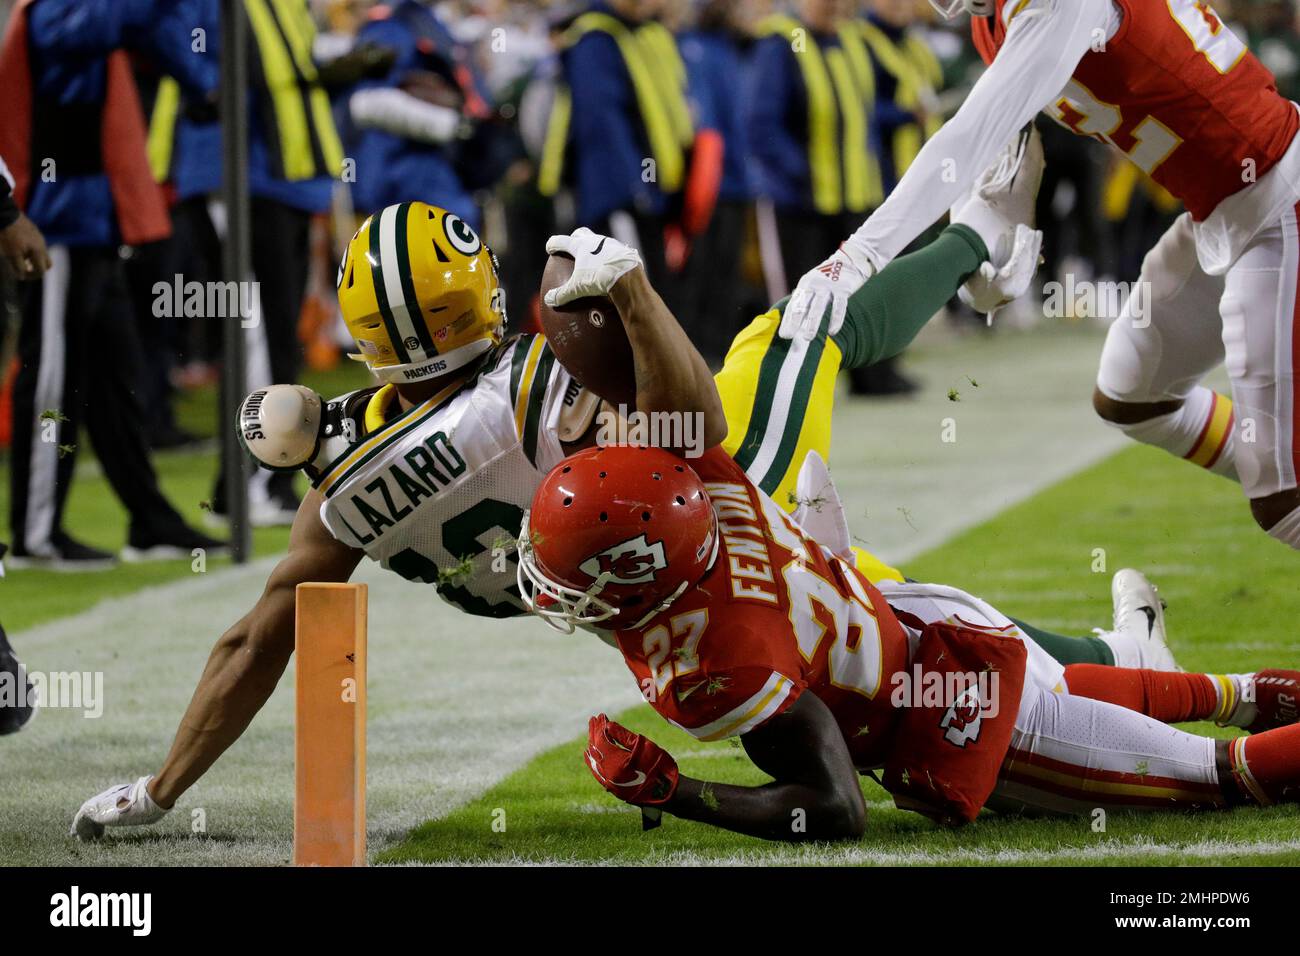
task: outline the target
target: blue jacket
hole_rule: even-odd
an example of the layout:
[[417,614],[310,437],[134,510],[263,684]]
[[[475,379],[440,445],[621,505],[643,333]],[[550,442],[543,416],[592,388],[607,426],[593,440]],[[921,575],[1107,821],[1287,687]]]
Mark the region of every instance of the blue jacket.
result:
[[[349,156],[356,160],[356,180],[351,186],[355,206],[361,212],[372,212],[402,201],[418,200],[446,208],[478,229],[480,213],[457,173],[448,147],[418,142],[373,129],[361,129],[352,124],[345,95],[337,110],[341,134]],[[365,80],[353,89],[395,88],[403,74],[415,69],[428,69],[430,56],[453,64],[458,44],[432,11],[415,0],[399,0],[387,17],[369,22],[358,35],[358,42],[373,42],[392,50],[397,57],[390,74],[381,80]],[[427,52],[420,50],[422,39]]]
[[[309,212],[326,212],[330,207],[334,179],[326,176],[294,181],[284,180],[275,173],[267,143],[266,125],[275,123],[274,117],[263,117],[259,100],[250,88],[248,104],[249,142],[249,191],[252,196],[275,200],[293,208]],[[219,122],[196,124],[182,117],[177,121],[173,160],[173,183],[180,198],[214,194],[221,190],[223,180],[221,127]],[[206,31],[207,53],[193,55],[218,65],[220,54],[220,0],[185,0],[199,7],[190,21]],[[250,33],[248,40],[251,45],[256,40]]]
[[[612,212],[623,210],[662,215],[667,210],[667,199],[655,182],[644,182],[643,163],[651,154],[641,122],[635,90],[616,41],[606,33],[591,32],[561,54],[564,81],[572,92],[572,117],[569,141],[569,158],[577,199],[579,225],[597,225]],[[588,9],[622,19],[606,2],[593,2]]]
[[216,59],[205,60],[191,55],[191,32],[196,21],[196,0],[38,0],[28,8],[28,41],[34,93],[33,140],[55,135],[60,143],[53,180],[45,181],[37,159],[26,211],[50,243],[78,246],[115,246],[120,240],[108,178],[96,168],[100,133],[98,118],[104,100],[107,79],[106,56],[118,47],[139,51],[177,79],[191,95],[205,96],[217,85]]
[[697,126],[715,130],[721,135],[725,144],[723,175],[719,196],[720,201],[743,202],[752,198],[749,168],[749,146],[742,106],[746,59],[737,38],[724,32],[694,31],[681,36],[679,46],[688,70],[691,100],[698,113]]
[[798,66],[785,37],[777,35],[762,38],[756,44],[746,90],[746,124],[750,131],[754,181],[757,194],[771,200],[778,208],[811,208],[811,176],[807,149],[806,105],[803,101],[803,85]]

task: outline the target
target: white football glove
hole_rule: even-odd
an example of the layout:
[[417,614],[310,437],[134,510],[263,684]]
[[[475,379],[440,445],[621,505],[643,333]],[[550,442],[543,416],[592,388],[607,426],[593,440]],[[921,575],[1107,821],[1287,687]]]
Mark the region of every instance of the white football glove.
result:
[[1042,234],[1033,228],[1035,204],[1044,166],[1043,151],[1038,131],[1030,125],[1003,148],[991,166],[978,177],[972,190],[950,212],[951,222],[964,224],[981,236],[990,257],[958,292],[962,301],[991,318],[995,311],[1027,291],[1038,263]]
[[600,235],[583,226],[567,236],[561,235],[551,236],[546,245],[547,254],[565,253],[575,259],[575,268],[568,281],[545,294],[545,303],[553,308],[590,296],[607,296],[620,278],[643,264],[638,251],[611,237]]
[[804,274],[790,298],[784,311],[778,333],[784,339],[801,338],[810,342],[818,333],[823,318],[830,310],[829,335],[838,333],[843,324],[849,299],[875,272],[869,263],[858,264],[842,247],[817,267]]
[[1028,291],[1040,259],[1042,232],[1020,223],[1015,228],[1011,254],[1005,264],[999,268],[987,261],[958,289],[958,298],[977,312],[987,315],[990,325],[995,312]]
[[133,784],[122,784],[111,787],[86,801],[75,815],[70,832],[82,840],[92,840],[102,836],[106,827],[117,827],[147,825],[159,821],[168,811],[158,806],[148,794],[147,784],[152,779],[151,775],[141,777]]

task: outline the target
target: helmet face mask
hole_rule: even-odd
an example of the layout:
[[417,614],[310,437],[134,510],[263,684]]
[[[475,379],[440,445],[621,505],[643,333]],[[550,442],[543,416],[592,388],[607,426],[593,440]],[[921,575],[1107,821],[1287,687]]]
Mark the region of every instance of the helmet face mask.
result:
[[591,627],[605,624],[619,615],[619,609],[601,599],[598,595],[610,578],[609,573],[601,573],[585,592],[570,587],[550,578],[537,562],[529,527],[529,512],[525,511],[518,546],[517,580],[521,596],[532,613],[540,617],[551,627],[571,634],[576,626]]
[[338,271],[338,295],[343,318],[360,352],[351,358],[364,362],[381,381],[397,384],[418,382],[453,372],[476,361],[500,341],[505,321],[504,293],[499,284],[495,257],[470,226],[454,214],[418,201],[389,206],[365,220],[349,244]]
[[993,14],[995,10],[994,0],[929,0],[930,4],[943,19],[950,21],[954,19],[964,11],[974,16],[988,16]]
[[712,568],[720,547],[717,519],[700,478],[680,459],[661,449],[621,446],[582,450],[556,466],[539,487],[525,516],[518,544],[517,578],[521,597],[532,612],[558,629],[571,632],[575,628],[638,629],[674,603]]

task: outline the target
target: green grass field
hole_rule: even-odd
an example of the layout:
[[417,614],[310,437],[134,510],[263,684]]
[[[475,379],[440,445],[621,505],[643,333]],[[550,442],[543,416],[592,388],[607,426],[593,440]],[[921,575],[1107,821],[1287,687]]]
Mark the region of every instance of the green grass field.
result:
[[[1174,650],[1188,670],[1237,670],[1300,664],[1300,642],[1293,623],[1300,596],[1293,556],[1254,527],[1238,487],[1149,449],[1130,448],[997,512],[1050,474],[1067,474],[1086,460],[1067,455],[1100,435],[1083,403],[1094,375],[1095,336],[1074,332],[958,342],[912,356],[930,388],[909,404],[844,403],[836,409],[837,445],[833,460],[854,528],[890,555],[914,540],[938,541],[968,513],[994,516],[903,565],[910,576],[962,586],[1012,614],[1053,630],[1081,634],[1110,620],[1110,574],[1123,566],[1141,567],[1162,588]],[[987,816],[961,831],[941,831],[919,816],[897,811],[877,785],[865,779],[869,834],[855,845],[783,847],[670,818],[657,830],[642,834],[638,815],[603,792],[581,764],[582,739],[563,740],[601,700],[635,700],[630,674],[606,648],[564,643],[535,621],[498,626],[453,614],[424,589],[372,574],[369,757],[370,858],[377,863],[509,863],[513,862],[918,864],[1300,864],[1300,813],[1294,808],[1198,815],[1112,815],[1101,833],[1084,820],[1028,821]],[[85,575],[15,570],[0,586],[0,616],[29,667],[104,672],[107,700],[104,719],[86,720],[70,709],[44,711],[28,730],[0,744],[0,864],[160,865],[275,864],[288,860],[292,813],[292,680],[286,679],[248,732],[157,828],[116,834],[98,846],[81,845],[65,836],[72,813],[87,795],[157,767],[213,640],[260,592],[262,568],[195,575],[185,560]],[[616,716],[674,752],[687,774],[734,783],[762,783],[738,746],[696,743],[641,706]],[[93,544],[116,548],[125,541],[125,518],[87,453],[69,503],[69,526]],[[166,492],[190,519],[199,521],[216,463],[211,450],[157,456]],[[212,394],[186,395],[180,417],[192,431],[213,434]],[[937,422],[948,414],[962,417],[962,444],[937,446]],[[274,529],[254,536],[258,556],[283,551],[288,532]],[[324,394],[343,392],[353,382],[343,371],[310,380]],[[955,405],[943,393],[969,376],[978,381]],[[190,830],[199,808],[208,815],[205,834]],[[8,478],[0,462],[0,513]]]
[[[1291,556],[1252,525],[1237,487],[1148,449],[1135,448],[1049,489],[906,566],[911,577],[960,585],[1019,617],[1068,633],[1083,633],[1109,619],[1109,574],[1124,565],[1145,569],[1169,603],[1167,619],[1176,654],[1187,670],[1240,670],[1300,663],[1300,643],[1293,622],[1300,591]],[[665,816],[662,828],[642,834],[637,812],[607,795],[592,779],[579,758],[586,740],[576,739],[546,752],[481,797],[440,820],[429,822],[380,856],[380,862],[615,863],[1038,864],[1294,864],[1300,862],[1300,813],[1293,807],[1211,814],[1111,814],[1104,832],[1094,832],[1090,820],[1037,820],[984,817],[960,831],[941,830],[919,816],[896,810],[882,788],[863,778],[869,809],[868,834],[858,845],[784,847]],[[643,704],[617,716],[627,726],[651,736],[678,758],[685,774],[722,782],[757,785],[765,780],[734,741],[705,745],[670,727]],[[1098,549],[1104,550],[1105,573],[1093,572]],[[1187,728],[1200,733],[1228,733],[1203,724]]]

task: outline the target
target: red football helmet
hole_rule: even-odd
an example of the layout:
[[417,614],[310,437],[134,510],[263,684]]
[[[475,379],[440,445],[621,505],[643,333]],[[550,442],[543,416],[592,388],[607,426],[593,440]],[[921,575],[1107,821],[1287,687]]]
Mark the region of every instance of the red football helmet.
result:
[[719,550],[717,520],[701,479],[682,459],[662,449],[634,446],[607,446],[582,450],[557,465],[541,484],[524,519],[518,544],[518,578],[521,595],[531,610],[561,630],[572,631],[575,624],[634,629],[661,611],[706,574]]

